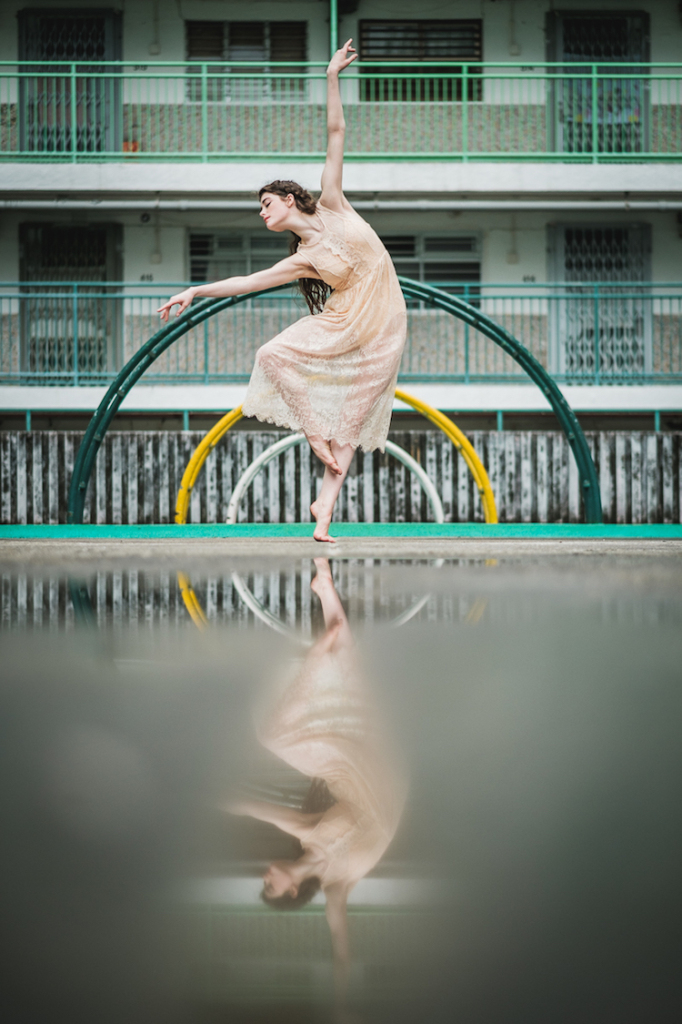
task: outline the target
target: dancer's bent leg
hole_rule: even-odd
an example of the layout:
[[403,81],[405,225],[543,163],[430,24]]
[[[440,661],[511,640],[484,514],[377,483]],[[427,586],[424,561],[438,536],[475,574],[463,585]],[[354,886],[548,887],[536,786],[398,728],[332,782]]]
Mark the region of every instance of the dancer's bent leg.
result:
[[315,540],[333,542],[334,538],[329,535],[329,529],[335,504],[342,485],[348,472],[355,450],[351,445],[340,446],[333,439],[330,443],[330,448],[334,459],[341,473],[334,472],[329,465],[326,466],[321,488],[317,499],[311,506],[311,512],[317,523],[313,536]]
[[323,464],[331,469],[333,473],[340,474],[342,471],[338,464],[332,451],[330,442],[317,435],[305,435],[311,448]]

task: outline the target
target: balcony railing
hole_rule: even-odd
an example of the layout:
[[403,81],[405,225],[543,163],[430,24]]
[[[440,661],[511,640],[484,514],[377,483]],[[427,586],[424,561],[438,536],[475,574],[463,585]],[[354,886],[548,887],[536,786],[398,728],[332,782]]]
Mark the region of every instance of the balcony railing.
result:
[[[365,62],[353,65],[340,81],[347,120],[347,158],[353,160],[391,159],[556,161],[563,162],[634,162],[679,160],[682,149],[682,64],[469,64]],[[325,73],[323,64],[173,63],[0,63],[0,160],[74,161],[271,159],[274,154],[317,159],[325,152]]]
[[[440,284],[478,306],[518,338],[561,382],[592,384],[682,383],[682,284],[625,283],[496,285],[492,284],[450,285],[446,281]],[[105,383],[161,325],[155,309],[183,284],[90,284],[59,282],[0,286],[0,384],[77,385]],[[203,382],[208,383],[248,381],[257,348],[306,312],[301,298],[292,291],[252,299],[216,315],[177,341],[145,374],[146,382],[165,383]],[[526,378],[516,363],[482,334],[446,313],[411,302],[408,312],[408,339],[401,369],[402,381],[481,382],[524,382]]]

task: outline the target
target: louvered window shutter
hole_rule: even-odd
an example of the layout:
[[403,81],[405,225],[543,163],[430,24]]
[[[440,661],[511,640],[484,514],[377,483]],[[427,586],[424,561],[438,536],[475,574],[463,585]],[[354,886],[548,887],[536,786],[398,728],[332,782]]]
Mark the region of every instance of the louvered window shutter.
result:
[[[461,73],[457,66],[466,63],[475,67],[469,68],[468,100],[481,100],[482,90],[476,65],[482,61],[482,21],[478,19],[458,19],[454,20],[424,20],[360,21],[360,50],[361,61],[360,73],[363,78],[361,85],[361,98],[365,101],[462,101],[462,84]],[[407,62],[435,62],[444,64],[443,75],[439,77],[437,68],[428,68],[429,78],[414,77],[416,69]],[[388,72],[375,65],[388,61],[405,63],[404,67],[394,66]],[[368,66],[368,62],[375,62],[374,67]]]

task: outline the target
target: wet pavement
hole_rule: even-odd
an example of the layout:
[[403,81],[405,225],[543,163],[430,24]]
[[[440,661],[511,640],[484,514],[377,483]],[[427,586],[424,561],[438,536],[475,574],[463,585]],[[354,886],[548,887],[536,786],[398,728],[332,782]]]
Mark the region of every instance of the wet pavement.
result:
[[673,542],[344,539],[330,551],[308,541],[42,542],[3,541],[1,548],[0,638],[3,644],[0,782],[5,838],[0,862],[8,949],[4,990],[14,1019],[213,1021],[486,1021],[666,1020],[678,1000],[680,717],[682,670],[682,545]]

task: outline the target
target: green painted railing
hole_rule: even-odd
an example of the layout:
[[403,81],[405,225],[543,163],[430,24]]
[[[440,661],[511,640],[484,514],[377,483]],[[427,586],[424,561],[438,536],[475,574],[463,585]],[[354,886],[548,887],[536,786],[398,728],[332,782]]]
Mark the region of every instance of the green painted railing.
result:
[[[539,363],[561,382],[595,384],[682,383],[682,285],[661,283],[523,284],[444,284],[438,287],[462,297],[520,340]],[[107,383],[159,327],[157,307],[184,284],[46,282],[0,285],[0,384],[75,385]],[[191,330],[148,369],[146,380],[158,383],[206,383],[247,381],[257,348],[307,312],[301,298],[290,290],[232,305]],[[408,340],[401,368],[401,381],[512,382],[524,379],[519,366],[475,327],[413,297],[408,299]]]
[[[340,80],[347,121],[347,158],[351,160],[396,159],[598,162],[678,161],[682,152],[682,63],[630,64],[583,63],[551,64],[400,62],[356,62]],[[323,157],[326,139],[325,64],[155,62],[145,65],[129,63],[0,62],[0,160],[89,161],[270,159],[275,153],[304,159]]]

